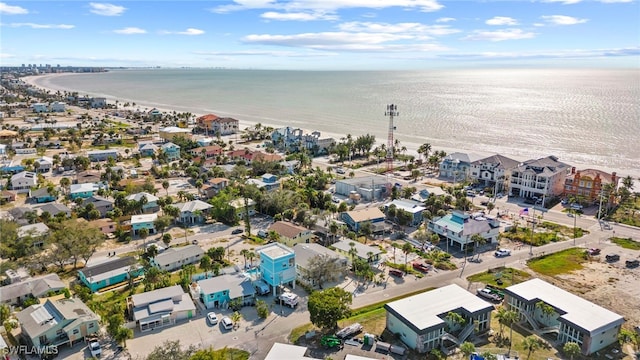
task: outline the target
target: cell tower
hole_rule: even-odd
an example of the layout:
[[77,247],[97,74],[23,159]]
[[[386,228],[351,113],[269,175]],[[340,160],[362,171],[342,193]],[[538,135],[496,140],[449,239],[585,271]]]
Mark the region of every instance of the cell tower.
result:
[[388,141],[387,148],[386,160],[387,166],[386,172],[390,174],[393,170],[394,150],[394,132],[395,128],[394,123],[394,117],[399,116],[399,112],[397,110],[397,105],[391,104],[386,106],[387,108],[384,115],[389,117]]

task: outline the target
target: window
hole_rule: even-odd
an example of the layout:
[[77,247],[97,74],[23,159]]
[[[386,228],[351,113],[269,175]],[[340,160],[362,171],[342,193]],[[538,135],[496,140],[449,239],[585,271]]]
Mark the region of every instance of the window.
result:
[[74,329],[73,332],[73,334],[78,334],[79,332],[79,330],[78,329]]
[[95,324],[94,323],[90,323],[88,326],[89,329],[94,328]]

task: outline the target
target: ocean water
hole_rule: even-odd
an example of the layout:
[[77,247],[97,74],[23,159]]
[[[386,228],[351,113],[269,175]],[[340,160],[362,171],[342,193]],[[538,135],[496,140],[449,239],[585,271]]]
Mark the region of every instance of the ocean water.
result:
[[431,143],[433,148],[458,149],[481,153],[499,153],[519,159],[555,155],[567,163],[588,164],[622,173],[640,174],[640,71],[612,69],[502,69],[371,72],[337,71],[285,71],[186,69],[151,69],[147,70],[119,70],[95,74],[66,74],[36,79],[38,85],[48,88],[128,100],[146,107],[153,106],[198,114],[211,113],[233,117],[241,121],[274,125],[287,125],[337,134],[374,134],[380,142],[387,142],[388,118],[384,115],[386,104],[397,104],[400,115],[395,119],[395,137],[408,144]]

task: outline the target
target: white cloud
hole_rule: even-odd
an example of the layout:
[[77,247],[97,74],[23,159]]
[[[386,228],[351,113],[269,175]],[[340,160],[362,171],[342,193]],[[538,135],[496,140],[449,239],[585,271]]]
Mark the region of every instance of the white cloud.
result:
[[11,58],[15,57],[15,55],[7,53],[0,53],[0,58]]
[[550,15],[540,17],[548,23],[555,25],[573,25],[578,24],[585,23],[589,20],[587,19],[580,19],[568,16],[560,15]]
[[233,4],[223,5],[211,9],[212,12],[221,13],[250,9],[275,9],[284,10],[292,12],[300,11],[305,12],[313,12],[318,11],[331,13],[340,9],[357,8],[361,8],[382,9],[392,7],[401,7],[409,9],[418,9],[424,12],[430,12],[437,11],[445,7],[436,0],[303,0],[283,1],[279,2],[275,0],[235,0]]
[[436,19],[436,22],[439,23],[445,23],[453,21],[457,20],[456,19],[451,17],[442,17],[444,18],[440,18]]
[[634,1],[635,0],[599,0],[600,2],[605,3],[630,3]]
[[511,26],[518,25],[518,24],[517,20],[510,17],[507,17],[497,16],[490,19],[485,22],[487,25],[493,25],[504,26],[506,25]]
[[147,33],[147,31],[143,29],[135,27],[129,27],[125,28],[112,31],[114,32],[114,33],[127,35],[136,34],[143,34]]
[[11,15],[27,14],[28,10],[19,6],[15,6],[9,5],[3,2],[0,2],[0,14]]
[[565,5],[568,5],[580,3],[583,0],[544,0],[541,2],[552,3],[561,3]]
[[177,34],[183,35],[187,35],[191,36],[196,35],[201,35],[205,33],[205,31],[199,29],[193,28],[189,28],[184,31],[180,32],[177,32]]
[[398,23],[394,24],[367,22],[347,22],[339,25],[338,28],[343,31],[356,32],[387,33],[401,33],[411,35],[421,35],[419,34],[438,36],[446,35],[460,32],[460,30],[451,28],[447,25],[426,25],[419,23]]
[[96,3],[92,2],[88,4],[91,8],[90,12],[98,15],[109,16],[118,16],[122,14],[126,9],[125,7],[111,4],[107,3]]
[[532,32],[526,32],[520,29],[510,29],[506,30],[491,31],[475,30],[469,35],[463,38],[463,40],[486,41],[491,41],[495,42],[509,40],[514,40],[527,39],[534,38],[536,34]]
[[333,14],[322,13],[316,12],[317,13],[295,12],[277,12],[269,11],[271,12],[266,12],[260,15],[263,18],[268,20],[287,21],[304,21],[327,20],[337,20],[339,17]]
[[482,60],[515,59],[550,59],[557,58],[561,59],[574,58],[595,58],[612,57],[635,56],[640,55],[640,47],[633,48],[594,49],[574,49],[554,51],[526,52],[491,52],[469,53],[446,54],[440,55],[437,57],[448,59],[471,60],[471,59]]
[[46,24],[26,23],[12,23],[7,26],[14,27],[29,27],[33,29],[71,29],[75,27],[74,25],[64,24]]
[[324,57],[337,55],[331,53],[325,52],[321,52],[317,51],[307,52],[279,51],[250,50],[249,50],[244,51],[237,51],[219,52],[199,51],[193,52],[198,55],[217,56],[262,56],[285,57]]

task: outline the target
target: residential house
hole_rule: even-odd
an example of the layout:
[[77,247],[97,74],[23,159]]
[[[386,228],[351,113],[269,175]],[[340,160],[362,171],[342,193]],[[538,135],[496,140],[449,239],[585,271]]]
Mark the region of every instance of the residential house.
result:
[[192,130],[190,129],[183,128],[172,126],[159,129],[159,137],[166,141],[176,141],[173,139],[180,137],[190,140],[192,137]]
[[159,198],[149,193],[145,192],[139,192],[141,193],[132,194],[124,198],[129,201],[141,202],[143,198],[146,198],[146,202],[142,206],[142,211],[145,213],[154,213],[160,210],[158,203]]
[[208,114],[196,118],[196,126],[200,128],[205,130],[209,134],[214,134],[220,136],[228,135],[236,133],[239,127],[239,121],[235,119],[226,117],[219,117],[213,114]]
[[47,104],[43,103],[33,103],[35,104],[31,104],[31,110],[36,113],[41,113],[48,112],[49,110],[49,108]]
[[176,285],[159,289],[130,296],[127,300],[128,313],[131,321],[135,321],[140,330],[143,332],[175,324],[177,321],[189,319],[193,318],[196,314],[196,306],[188,293],[185,293],[180,285]]
[[12,202],[16,200],[16,193],[12,191],[3,190],[1,191],[0,192],[0,204],[5,204],[9,202]]
[[171,142],[168,142],[161,145],[161,151],[165,154],[168,161],[172,161],[181,159],[180,150],[180,146],[177,145]]
[[473,245],[472,237],[477,234],[483,237],[488,244],[498,244],[500,222],[496,219],[488,217],[481,213],[470,214],[457,210],[453,210],[453,212],[442,217],[436,217],[431,220],[428,225],[428,230],[441,236],[446,238],[447,246],[458,246],[461,251],[465,249],[469,244]]
[[92,203],[92,207],[100,212],[101,217],[105,217],[110,210],[111,212],[114,208],[114,201],[97,195],[87,197],[83,201],[81,205],[85,207]]
[[24,280],[0,287],[0,303],[11,305],[21,305],[23,301],[28,299],[46,297],[52,292],[60,291],[67,287],[65,283],[61,281],[58,275],[54,273],[53,273],[33,278],[30,277]]
[[25,167],[21,165],[14,165],[10,166],[4,166],[0,167],[0,174],[9,174],[14,175],[23,171],[25,171]]
[[295,264],[295,252],[290,248],[283,244],[275,242],[256,248],[256,252],[260,259],[260,271],[262,275],[262,280],[266,282],[270,287],[274,296],[278,293],[276,290],[279,286],[288,285],[295,288],[296,273]]
[[[383,306],[387,312],[386,327],[390,333],[398,334],[400,340],[411,349],[419,353],[425,353],[433,349],[439,349],[446,346],[446,341],[459,346],[471,336],[485,333],[490,330],[491,313],[494,306],[455,284],[446,286],[389,303]],[[447,314],[454,313],[464,318],[464,323],[454,322]]]
[[423,203],[418,201],[407,199],[396,199],[391,202],[384,205],[387,212],[390,206],[395,206],[397,211],[402,211],[405,213],[410,215],[410,222],[405,225],[412,227],[417,227],[422,223],[423,217],[422,215],[424,210],[427,210]]
[[[588,356],[610,345],[618,342],[618,337],[621,327],[625,320],[622,316],[544,281],[540,279],[536,278],[508,287],[504,290],[505,296],[504,302],[508,310],[512,310],[518,313],[520,323],[530,326],[534,332],[547,333],[553,332],[557,334],[557,340],[558,344],[573,342],[580,346],[582,354]],[[546,313],[545,308],[553,309],[553,313]]]
[[450,154],[449,154],[443,158],[439,165],[439,176],[446,178],[453,178],[454,183],[458,181],[464,181],[469,178],[470,174],[471,164],[475,161],[482,158],[480,155],[455,152]]
[[43,246],[46,239],[50,232],[50,228],[46,224],[39,222],[40,223],[29,224],[21,226],[17,230],[17,235],[19,239],[24,238],[28,236],[32,238],[32,242],[33,246],[39,247]]
[[37,175],[33,172],[23,171],[16,174],[11,177],[11,182],[12,190],[17,191],[15,192],[22,193],[29,192],[32,188],[37,186]]
[[303,147],[311,152],[311,153],[316,155],[321,154],[327,154],[330,147],[335,143],[335,139],[331,138],[321,138],[321,132],[315,131],[310,134],[306,134],[302,135],[301,140]]
[[80,184],[71,184],[69,188],[69,195],[72,200],[74,200],[77,198],[88,198],[95,195],[99,189],[106,187],[103,183],[84,183]]
[[569,173],[570,169],[569,165],[558,161],[558,158],[554,156],[549,156],[544,158],[529,160],[522,163],[511,172],[511,178],[509,183],[511,196],[522,197],[527,198],[536,196],[540,198],[552,197],[561,195],[564,191],[566,177]]
[[142,266],[138,265],[137,260],[133,257],[129,256],[127,257],[117,258],[113,260],[95,265],[89,266],[82,269],[78,270],[78,276],[81,282],[93,292],[97,292],[101,289],[126,282],[130,279],[134,279],[143,274],[143,270]]
[[[341,266],[342,266],[345,272],[337,275],[338,278],[343,278],[346,274],[348,263],[348,259],[344,256],[321,245],[316,243],[298,243],[293,248],[295,254],[296,264],[296,279],[310,286],[315,287],[317,284],[315,280],[309,277],[309,266],[311,259],[319,256],[331,258]],[[332,279],[325,279],[326,282]]]
[[71,215],[72,211],[66,205],[59,203],[49,203],[38,207],[38,209],[40,214],[44,213],[48,213],[53,217],[57,217],[60,213],[64,214],[64,217],[67,218],[71,217]]
[[[331,246],[336,252],[345,256],[351,259],[354,255],[363,260],[371,264],[376,264],[380,262],[381,258],[382,251],[379,247],[366,245],[359,242],[341,240],[332,244]],[[354,244],[353,248],[351,247],[350,243]]]
[[112,234],[116,231],[118,223],[113,220],[109,218],[102,218],[104,219],[99,219],[93,220],[89,222],[89,226],[91,226],[100,230],[103,234],[107,235]]
[[28,217],[32,213],[37,215],[36,211],[30,207],[22,206],[13,207],[8,210],[8,212],[11,216],[11,220],[21,225],[29,224]]
[[314,236],[312,231],[304,227],[299,226],[289,222],[281,221],[277,221],[268,227],[268,231],[272,231],[276,232],[279,236],[278,242],[282,243],[288,246],[292,246],[299,243],[309,243],[312,237]]
[[193,200],[187,202],[174,204],[173,206],[179,209],[180,213],[179,214],[178,221],[184,224],[193,224],[200,223],[204,222],[209,211],[213,206],[203,201],[199,200]]
[[251,165],[253,161],[272,162],[279,162],[283,160],[282,156],[275,154],[265,153],[258,151],[252,151],[249,148],[241,149],[234,150],[227,152],[227,156],[231,162],[243,161],[247,165]]
[[53,166],[53,158],[47,157],[46,155],[34,160],[34,166],[36,170],[36,172],[41,173],[45,173],[50,172]]
[[87,153],[87,157],[92,161],[106,161],[110,158],[116,160],[118,155],[118,151],[109,149],[110,150],[98,150],[88,151]]
[[211,198],[216,195],[226,187],[227,187],[229,183],[229,179],[225,178],[212,178],[214,179],[209,179],[207,183],[203,185],[202,190],[207,198]]
[[37,203],[43,203],[52,202],[56,200],[56,196],[50,194],[49,189],[45,187],[38,189],[29,191],[29,198],[30,198]]
[[147,229],[149,234],[156,234],[155,224],[155,220],[159,217],[157,213],[151,213],[153,214],[133,215],[131,218],[131,227],[133,235],[138,235],[141,229]]
[[604,194],[603,190],[605,186],[613,186],[613,191],[609,198],[603,198],[603,204],[609,207],[615,203],[615,194],[618,187],[619,179],[616,172],[609,173],[595,169],[576,170],[573,166],[569,175],[565,178],[564,193],[564,197],[573,197],[584,203],[593,204],[600,202],[601,194]]
[[255,303],[255,297],[256,293],[251,279],[243,275],[237,274],[226,274],[198,281],[192,289],[193,295],[198,297],[207,309],[220,308],[224,309],[228,308],[230,302],[237,299],[244,305],[251,305]]
[[106,98],[102,97],[95,97],[90,99],[90,104],[91,108],[106,108],[107,106],[107,102]]
[[520,163],[520,162],[502,155],[497,154],[471,162],[470,173],[470,178],[479,182],[487,186],[494,187],[495,193],[503,191],[507,185],[513,168],[514,170]]
[[158,269],[168,271],[170,272],[176,270],[181,269],[183,266],[191,264],[199,263],[204,253],[203,249],[197,245],[188,245],[180,247],[172,248],[167,249],[163,252],[155,256],[155,258],[151,260],[152,265],[156,266]]
[[[311,353],[308,357],[306,354],[311,352],[306,348],[307,347],[288,344],[278,343],[274,343],[264,359],[265,360],[280,360],[284,359],[291,360],[317,360],[317,358],[311,356]],[[343,360],[376,360],[373,358],[349,354],[347,354]]]
[[370,176],[348,178],[337,180],[335,186],[335,193],[344,196],[351,196],[354,194],[359,194],[364,201],[369,201],[380,200],[390,195],[388,188],[389,182],[385,176],[374,175]]
[[257,188],[262,189],[269,191],[273,190],[280,189],[280,184],[278,180],[277,181],[277,176],[269,173],[266,173],[262,175],[260,180],[256,179],[248,179],[245,183],[255,185]]
[[383,231],[384,227],[385,215],[378,207],[371,207],[350,211],[344,212],[340,214],[340,219],[353,231],[357,233],[359,232],[363,223],[371,223],[373,232]]
[[92,170],[85,170],[87,171],[78,172],[76,175],[75,183],[77,184],[92,183],[97,183],[101,181],[101,175],[100,171]]
[[50,104],[50,111],[53,112],[65,112],[66,110],[66,103],[57,101]]
[[214,158],[222,154],[223,154],[223,148],[218,145],[211,145],[207,146],[199,147],[189,150],[189,153],[194,157],[200,157],[200,158],[204,156],[205,159],[209,159]]
[[202,147],[204,146],[208,146],[212,144],[216,139],[209,137],[204,137],[196,140],[197,145]]
[[236,215],[241,219],[243,219],[248,211],[249,216],[255,215],[256,211],[255,209],[256,203],[254,200],[247,198],[245,203],[245,198],[233,199],[229,204],[236,210]]
[[284,127],[283,128],[275,129],[271,135],[271,140],[275,147],[287,151],[295,151],[299,150],[302,145],[303,130],[298,128]]
[[99,333],[99,317],[92,311],[78,298],[64,298],[56,300],[49,299],[43,304],[32,305],[16,314],[18,320],[20,324],[22,337],[27,344],[38,349],[43,349],[49,346],[73,345],[82,342],[86,337]]
[[150,157],[156,155],[156,154],[158,150],[160,148],[151,142],[146,142],[140,145],[138,150],[141,156],[144,157]]

